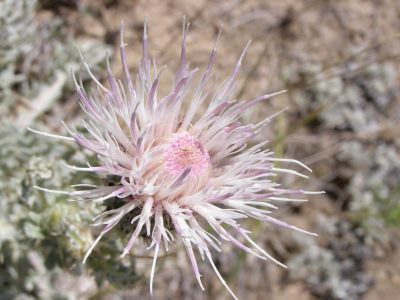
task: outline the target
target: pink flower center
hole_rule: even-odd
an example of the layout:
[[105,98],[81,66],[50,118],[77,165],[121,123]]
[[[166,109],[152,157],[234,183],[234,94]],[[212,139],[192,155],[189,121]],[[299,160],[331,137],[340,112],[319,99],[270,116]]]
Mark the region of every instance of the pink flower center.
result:
[[188,168],[190,168],[190,175],[198,176],[203,174],[207,168],[209,164],[210,158],[208,153],[202,146],[199,141],[186,132],[176,134],[172,142],[166,145],[164,151],[164,156],[166,164],[168,171],[175,175],[181,174],[183,172]]

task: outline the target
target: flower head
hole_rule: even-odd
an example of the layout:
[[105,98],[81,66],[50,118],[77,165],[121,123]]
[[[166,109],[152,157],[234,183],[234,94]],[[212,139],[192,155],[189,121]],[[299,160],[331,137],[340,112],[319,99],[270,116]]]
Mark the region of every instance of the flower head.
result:
[[[64,193],[97,202],[115,201],[121,204],[115,208],[108,209],[96,217],[94,225],[102,227],[101,233],[87,252],[84,262],[101,238],[124,218],[129,217],[131,233],[122,255],[128,254],[140,236],[147,235],[151,241],[150,248],[154,248],[154,257],[150,279],[151,290],[157,258],[162,247],[168,252],[169,245],[177,239],[183,243],[197,279],[202,288],[196,256],[208,260],[223,284],[234,295],[219,273],[213,261],[211,248],[221,252],[220,245],[222,240],[229,242],[241,249],[262,259],[270,259],[281,265],[251,239],[249,232],[239,222],[245,218],[251,218],[296,230],[303,231],[272,217],[271,212],[277,208],[272,202],[279,201],[306,201],[289,197],[296,194],[313,194],[300,190],[292,190],[281,187],[273,178],[277,173],[284,172],[305,176],[295,171],[275,167],[275,163],[294,163],[309,169],[295,160],[274,158],[271,151],[263,149],[264,144],[254,144],[254,138],[270,122],[271,116],[256,124],[243,124],[239,118],[245,111],[281,92],[261,96],[249,101],[237,102],[233,101],[238,70],[242,62],[246,47],[229,77],[218,88],[213,88],[210,79],[217,51],[215,46],[212,50],[207,69],[196,79],[197,69],[189,69],[186,60],[186,34],[189,27],[184,26],[180,61],[171,92],[160,97],[157,92],[160,74],[150,62],[147,46],[147,34],[145,25],[143,41],[143,57],[134,82],[128,69],[122,30],[120,52],[123,69],[123,82],[116,79],[108,67],[108,88],[100,83],[92,74],[88,66],[83,61],[97,88],[90,94],[74,79],[77,95],[87,118],[81,122],[87,133],[69,130],[71,137],[65,137],[98,155],[98,166],[79,167],[71,166],[73,169],[98,173],[115,178],[114,184]],[[201,114],[200,107],[207,107]]]
[[210,157],[207,150],[203,148],[202,144],[195,138],[186,132],[184,132],[175,134],[169,144],[165,145],[164,154],[164,163],[168,171],[172,175],[177,175],[182,173],[183,171],[187,170],[189,176],[194,178],[201,177],[207,171],[210,161]]

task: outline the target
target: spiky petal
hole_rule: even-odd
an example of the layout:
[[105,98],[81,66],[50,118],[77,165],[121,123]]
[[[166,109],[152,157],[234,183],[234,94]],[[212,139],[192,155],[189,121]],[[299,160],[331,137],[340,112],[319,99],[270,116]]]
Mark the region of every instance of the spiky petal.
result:
[[[256,124],[242,124],[240,118],[243,113],[257,104],[281,93],[266,94],[251,100],[237,103],[233,101],[236,85],[236,78],[248,45],[241,55],[231,75],[216,89],[210,82],[211,74],[217,51],[215,46],[212,50],[207,68],[196,83],[196,69],[190,70],[186,61],[186,37],[188,25],[184,25],[180,61],[171,93],[158,98],[157,89],[161,72],[151,68],[147,46],[147,33],[145,24],[143,43],[143,57],[134,83],[128,69],[122,29],[120,53],[123,69],[123,82],[115,79],[108,66],[108,87],[103,86],[93,75],[84,61],[84,65],[97,87],[90,95],[74,77],[75,87],[81,106],[87,117],[81,124],[86,130],[86,134],[73,130],[69,130],[72,139],[82,147],[95,153],[99,159],[99,165],[83,167],[70,166],[76,170],[100,173],[118,178],[118,182],[111,186],[101,186],[72,192],[54,191],[97,202],[122,200],[123,206],[101,213],[95,220],[95,226],[102,226],[102,231],[85,255],[84,262],[101,238],[118,224],[123,217],[131,216],[131,235],[122,255],[128,255],[140,235],[147,235],[151,240],[150,248],[154,248],[154,257],[150,277],[151,293],[157,258],[163,247],[167,252],[176,235],[182,241],[199,284],[203,288],[197,263],[196,253],[208,261],[225,287],[236,298],[219,273],[212,259],[211,249],[220,251],[221,240],[229,242],[241,249],[262,259],[269,259],[284,266],[253,241],[240,222],[243,218],[251,218],[307,233],[312,234],[272,217],[271,213],[277,208],[272,202],[279,201],[307,201],[292,196],[316,193],[281,188],[272,178],[278,173],[289,173],[300,176],[305,176],[297,171],[276,167],[275,163],[295,163],[309,170],[305,165],[294,160],[274,158],[272,152],[263,148],[265,143],[247,147],[269,122],[273,115]],[[210,225],[212,232],[200,225],[205,223]],[[199,114],[199,108],[206,106],[204,114]],[[140,213],[133,216],[130,213],[139,209]],[[183,109],[183,101],[188,102],[187,109]],[[45,134],[55,138],[60,136]]]

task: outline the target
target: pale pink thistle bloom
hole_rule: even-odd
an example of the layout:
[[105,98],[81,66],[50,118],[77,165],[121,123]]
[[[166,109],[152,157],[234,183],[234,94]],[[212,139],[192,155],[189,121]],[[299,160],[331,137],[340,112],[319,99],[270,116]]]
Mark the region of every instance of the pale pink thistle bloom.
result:
[[164,153],[164,162],[171,175],[177,175],[183,173],[186,169],[189,177],[195,178],[201,178],[203,174],[207,171],[210,161],[210,157],[207,151],[203,147],[199,141],[188,133],[186,132],[175,134],[171,142],[165,146]]
[[[121,219],[135,209],[140,208],[140,214],[131,219],[132,233],[122,255],[127,255],[143,231],[151,238],[150,248],[154,248],[154,257],[150,278],[150,289],[151,293],[156,261],[162,245],[166,251],[176,235],[182,240],[197,280],[203,290],[195,250],[203,260],[207,259],[225,287],[236,298],[218,271],[213,261],[210,248],[220,251],[221,240],[230,242],[239,248],[262,259],[270,259],[284,267],[251,239],[248,232],[237,222],[248,217],[307,233],[312,234],[270,216],[277,207],[271,203],[277,201],[308,201],[288,197],[297,194],[317,194],[322,192],[285,189],[271,179],[278,173],[289,173],[307,177],[290,169],[275,168],[274,162],[295,163],[311,171],[303,164],[295,160],[273,158],[271,151],[262,149],[266,142],[250,147],[246,146],[270,121],[273,115],[258,123],[243,125],[240,120],[242,113],[260,102],[282,93],[267,94],[249,101],[236,103],[232,100],[236,86],[235,80],[247,46],[240,57],[231,75],[217,88],[210,84],[210,78],[217,51],[215,46],[212,50],[207,68],[195,85],[195,75],[198,69],[190,70],[186,62],[185,42],[188,25],[184,28],[180,62],[171,93],[161,98],[156,94],[161,71],[157,73],[155,65],[151,66],[147,48],[146,24],[143,40],[143,56],[135,82],[131,78],[127,63],[122,29],[120,53],[123,67],[123,82],[116,79],[108,68],[108,88],[102,85],[92,74],[87,64],[83,61],[96,86],[91,95],[74,79],[77,94],[82,108],[88,117],[81,122],[89,134],[68,130],[72,137],[64,137],[38,132],[45,135],[75,141],[83,147],[97,154],[99,161],[99,166],[78,167],[70,166],[74,170],[93,172],[120,178],[116,186],[100,186],[72,192],[56,191],[40,188],[46,191],[62,193],[97,202],[118,198],[124,203],[121,207],[103,212],[95,218],[95,226],[103,226],[101,232],[84,257],[85,261],[101,238],[118,224]],[[174,234],[166,227],[166,216],[172,221]],[[209,103],[206,111],[200,116],[199,108]],[[202,223],[208,223],[212,229],[212,233],[206,230]],[[189,102],[186,110],[181,106],[184,101]]]

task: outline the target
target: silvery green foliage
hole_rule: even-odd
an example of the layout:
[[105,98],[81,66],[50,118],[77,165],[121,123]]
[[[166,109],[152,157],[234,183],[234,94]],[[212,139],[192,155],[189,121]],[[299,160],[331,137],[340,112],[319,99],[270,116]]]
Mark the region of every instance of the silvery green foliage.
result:
[[88,228],[76,228],[76,220],[83,222],[89,218],[88,212],[81,211],[77,205],[73,205],[58,197],[44,197],[31,186],[45,182],[60,184],[66,179],[72,179],[59,164],[55,164],[51,157],[55,153],[67,155],[72,155],[72,151],[63,145],[54,145],[37,140],[34,136],[20,134],[14,127],[2,125],[0,129],[0,181],[1,199],[0,220],[3,229],[0,238],[1,257],[0,262],[0,298],[32,298],[49,299],[54,292],[51,287],[55,276],[61,267],[70,267],[78,262],[79,254],[86,245],[85,236],[90,238],[90,232]]
[[344,186],[337,187],[344,193],[349,209],[353,212],[357,212],[357,220],[366,225],[371,233],[385,224],[400,224],[400,207],[394,199],[398,198],[400,187],[400,158],[394,134],[389,132],[394,130],[395,118],[400,112],[400,105],[395,103],[400,94],[397,82],[398,73],[391,64],[385,64],[373,63],[355,72],[356,66],[349,64],[337,75],[325,78],[320,65],[304,65],[291,80],[295,82],[308,81],[315,82],[299,96],[297,101],[303,111],[314,111],[320,109],[317,119],[319,123],[318,128],[334,130],[354,137],[339,143],[335,159],[341,166],[340,170],[349,170],[353,172],[343,172],[339,175],[341,182],[346,182]]
[[353,199],[349,205],[350,211],[359,213],[356,217],[376,239],[388,239],[387,233],[381,230],[384,225],[400,225],[400,206],[398,200],[400,193],[400,156],[395,146],[382,142],[378,146],[366,148],[360,141],[354,141],[343,144],[339,155],[339,159],[347,164],[356,171],[350,181],[348,190]]
[[[93,257],[85,270],[81,262],[84,253],[93,241],[90,224],[93,217],[99,210],[86,204],[84,210],[81,203],[68,201],[65,196],[46,194],[34,189],[34,185],[62,187],[82,179],[87,183],[95,183],[92,179],[82,176],[72,176],[63,165],[63,161],[55,161],[55,157],[61,157],[81,164],[85,158],[74,147],[41,139],[32,134],[21,134],[13,126],[0,125],[0,225],[2,229],[0,233],[0,299],[76,299],[96,290],[95,282],[100,287],[105,280],[116,285],[132,286],[137,279],[133,258],[121,261],[115,253],[115,249],[122,249],[122,243],[115,237],[111,238],[94,252]],[[63,278],[68,278],[67,283]]]
[[21,84],[26,78],[20,68],[23,63],[24,58],[32,48],[35,41],[37,27],[32,22],[37,5],[37,1],[23,0],[20,1],[7,0],[0,2],[0,71],[0,98],[2,99],[0,107],[0,114],[4,115],[9,114],[11,109],[17,98],[16,92],[11,88],[17,84]]
[[[87,205],[81,210],[81,203],[67,201],[67,196],[44,195],[32,186],[66,187],[74,183],[76,179],[86,183],[94,183],[90,177],[70,176],[60,158],[80,164],[87,160],[77,148],[47,140],[30,133],[22,133],[16,119],[22,115],[14,116],[15,112],[29,113],[38,107],[34,101],[40,95],[49,96],[48,90],[60,73],[65,79],[49,103],[59,100],[61,96],[68,97],[72,95],[72,90],[69,86],[70,71],[79,71],[81,60],[78,47],[86,57],[86,59],[95,69],[103,67],[98,62],[104,61],[106,50],[104,45],[90,40],[76,41],[66,30],[62,20],[56,17],[45,23],[36,24],[34,18],[38,3],[33,0],[4,0],[0,4],[0,120],[0,299],[76,299],[92,293],[105,281],[115,284],[131,285],[137,280],[133,259],[129,258],[122,262],[115,251],[122,244],[117,237],[110,237],[95,254],[85,269],[80,262],[89,245],[93,241],[91,223],[93,216],[100,210]],[[19,110],[20,99],[25,99],[26,103],[31,102],[29,109]]]
[[[360,132],[371,126],[378,125],[387,118],[386,113],[396,99],[396,92],[398,95],[398,90],[396,80],[397,73],[392,65],[375,63],[367,66],[356,73],[351,72],[352,68],[348,65],[348,70],[344,68],[328,74],[324,75],[322,66],[317,64],[307,64],[296,66],[288,67],[286,73],[290,74],[288,81],[294,84],[302,84],[310,86],[300,94],[296,100],[301,109],[311,111],[320,108],[322,112],[318,115],[319,120],[323,122],[323,126],[340,130],[350,130],[356,132]],[[396,107],[398,113],[400,108]],[[294,74],[289,72],[294,70]]]
[[322,299],[349,300],[358,300],[371,286],[373,282],[371,276],[365,272],[363,262],[371,256],[369,248],[362,241],[365,233],[361,227],[355,227],[348,222],[344,221],[324,220],[324,232],[326,232],[332,237],[330,243],[325,247],[320,247],[313,239],[303,239],[298,242],[308,249],[307,250],[291,259],[288,264],[290,271],[289,279],[294,280],[301,280],[305,282],[312,294]]
[[[399,194],[400,184],[400,157],[394,136],[385,134],[385,127],[392,126],[393,118],[400,112],[400,106],[395,104],[395,100],[399,93],[396,82],[396,72],[389,64],[372,64],[360,73],[350,78],[334,79],[346,84],[335,92],[343,91],[335,96],[338,103],[326,108],[321,116],[325,126],[334,129],[344,130],[353,133],[356,138],[340,144],[336,158],[342,165],[344,169],[356,170],[351,176],[341,175],[349,184],[344,188],[349,198],[349,210],[356,213],[355,220],[361,223],[374,238],[382,239],[386,236],[381,234],[383,225],[399,225],[400,219],[400,206],[396,200]],[[325,97],[326,101],[334,101],[333,97]],[[325,86],[323,91],[330,91],[329,87]],[[317,99],[325,99],[321,94]]]
[[400,206],[398,200],[400,192],[400,158],[398,149],[399,145],[393,133],[394,116],[399,115],[400,105],[396,104],[396,98],[400,97],[396,79],[399,73],[389,64],[374,63],[355,72],[356,66],[349,63],[328,74],[324,73],[322,66],[317,64],[306,64],[294,67],[297,72],[288,73],[288,81],[299,86],[309,86],[299,94],[295,100],[305,115],[318,111],[315,122],[309,126],[311,130],[332,132],[333,137],[345,136],[349,138],[336,141],[337,151],[329,163],[335,164],[337,172],[333,174],[331,195],[347,212],[345,220],[334,217],[330,231],[332,241],[325,247],[318,246],[312,241],[305,245],[306,251],[293,259],[289,264],[290,276],[296,280],[301,279],[307,282],[309,290],[320,297],[332,299],[360,299],[361,295],[369,288],[371,281],[362,268],[367,254],[376,242],[385,243],[390,240],[390,232],[384,229],[387,225],[400,225]]
[[32,38],[35,28],[31,24],[35,9],[36,1],[25,0],[21,1],[5,0],[0,3],[0,71],[0,97],[3,103],[0,106],[0,114],[7,113],[15,98],[11,89],[12,85],[22,81],[24,77],[17,71],[17,61],[30,49],[29,44],[33,42]]
[[[111,51],[105,45],[93,40],[78,41],[73,38],[63,20],[56,16],[49,20],[40,22],[35,21],[38,5],[37,0],[5,0],[0,3],[0,96],[1,100],[0,109],[0,115],[10,121],[9,116],[15,111],[17,102],[23,99],[30,101],[36,98],[39,94],[45,92],[54,81],[57,74],[63,74],[65,78],[69,78],[71,72],[79,71],[81,64],[80,55],[78,49],[87,57],[87,61],[96,70],[104,60],[106,51]],[[69,80],[64,80],[59,90],[73,90]],[[60,95],[52,101],[58,100]]]

